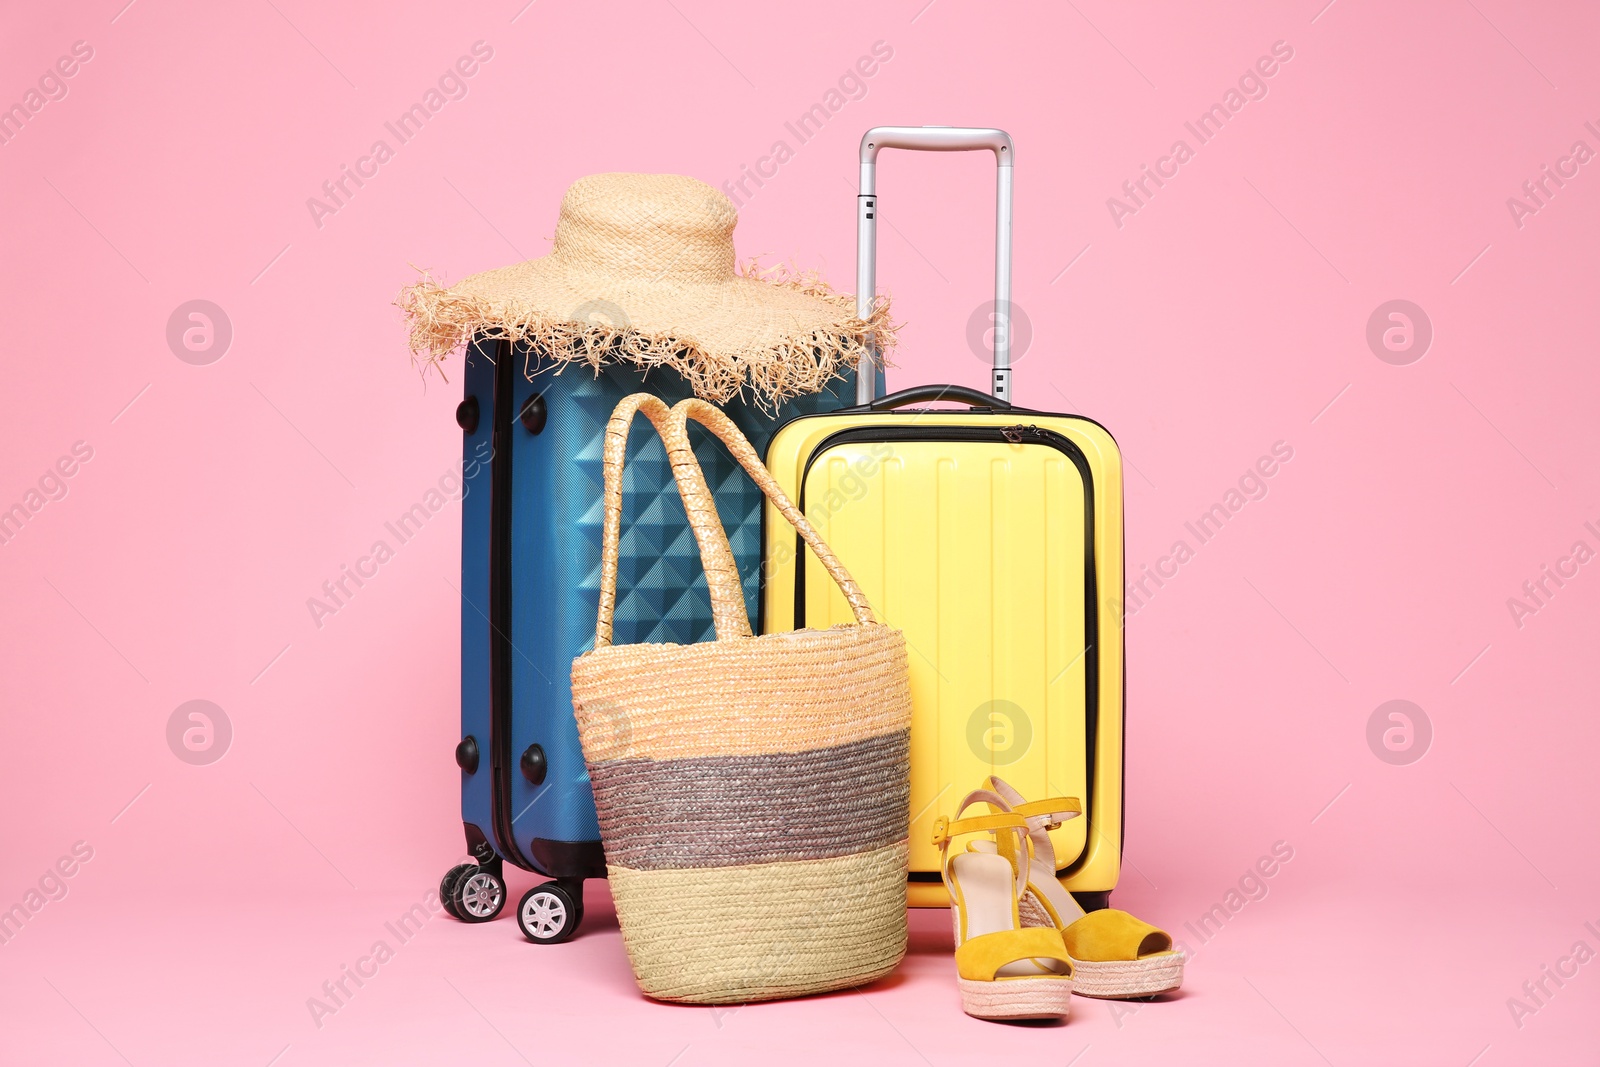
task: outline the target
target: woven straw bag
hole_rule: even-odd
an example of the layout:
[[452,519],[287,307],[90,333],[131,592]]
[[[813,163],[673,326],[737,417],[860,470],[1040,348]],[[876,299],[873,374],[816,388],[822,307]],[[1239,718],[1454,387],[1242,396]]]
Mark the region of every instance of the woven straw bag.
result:
[[[572,689],[579,732],[592,783],[615,905],[627,952],[641,990],[655,999],[693,1003],[737,1003],[810,994],[863,984],[892,971],[905,954],[910,698],[903,634],[879,623],[849,575],[775,482],[731,419],[707,402],[689,398],[670,410],[659,399],[643,393],[627,397],[611,415],[604,444],[604,524],[596,647],[573,661]],[[621,513],[621,475],[630,424],[641,410],[662,434],[702,557],[713,609],[717,640],[698,644],[611,645]],[[833,577],[853,609],[857,624],[752,637],[739,573],[687,433],[690,418],[717,434]]]

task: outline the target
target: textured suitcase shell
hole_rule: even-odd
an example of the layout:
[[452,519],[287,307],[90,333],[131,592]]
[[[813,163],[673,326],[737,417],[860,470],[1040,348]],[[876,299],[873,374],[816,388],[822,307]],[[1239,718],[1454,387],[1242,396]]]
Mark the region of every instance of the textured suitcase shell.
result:
[[[570,689],[571,660],[592,645],[597,609],[602,507],[602,447],[604,427],[616,403],[631,392],[651,391],[670,404],[690,394],[684,382],[669,370],[648,374],[610,363],[596,373],[583,366],[538,370],[528,379],[529,349],[518,345],[510,357],[511,422],[501,429],[510,458],[509,603],[509,738],[493,733],[491,544],[494,470],[503,457],[493,452],[497,342],[479,338],[466,352],[465,395],[478,401],[479,424],[465,436],[461,606],[462,737],[474,736],[481,756],[474,772],[461,771],[462,813],[469,850],[486,842],[506,861],[553,877],[571,879],[605,876],[597,820],[573,713]],[[641,424],[630,441],[615,629],[616,643],[664,642],[691,643],[712,638],[711,612],[699,555],[658,436]],[[716,440],[696,429],[696,448],[744,575],[749,611],[756,618],[762,495]],[[724,407],[759,450],[785,417],[840,407],[856,390],[853,374],[818,394],[790,401],[771,415],[737,399]],[[522,769],[522,755],[534,744],[543,753],[543,779],[536,785]],[[516,417],[535,395],[542,400],[543,425],[534,434]],[[505,784],[496,789],[496,761]]]

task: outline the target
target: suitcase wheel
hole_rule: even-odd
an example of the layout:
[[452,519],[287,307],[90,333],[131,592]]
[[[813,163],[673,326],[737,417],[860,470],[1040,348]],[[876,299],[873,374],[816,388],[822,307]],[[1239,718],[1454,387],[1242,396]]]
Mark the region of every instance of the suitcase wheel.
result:
[[443,877],[440,884],[439,893],[439,899],[448,913],[459,919],[463,917],[457,909],[453,897],[455,884],[463,874],[476,869],[477,865],[472,863],[463,863],[450,868]]
[[[506,898],[506,886],[501,877],[490,869],[474,864],[451,870],[461,872],[455,878],[450,890],[451,912],[467,923],[487,922],[497,917],[504,905]],[[450,874],[446,874],[446,882],[450,882]]]
[[536,944],[555,944],[569,939],[576,930],[583,917],[582,881],[555,880],[543,883],[532,888],[522,897],[517,910],[517,921],[524,935]]

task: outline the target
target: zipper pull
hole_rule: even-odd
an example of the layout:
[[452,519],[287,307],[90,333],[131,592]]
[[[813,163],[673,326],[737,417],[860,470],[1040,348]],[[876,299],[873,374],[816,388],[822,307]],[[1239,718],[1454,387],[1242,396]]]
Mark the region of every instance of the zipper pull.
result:
[[1002,428],[1002,434],[1009,443],[1017,444],[1022,442],[1022,438],[1026,428],[1019,425],[1017,426],[1011,426]]

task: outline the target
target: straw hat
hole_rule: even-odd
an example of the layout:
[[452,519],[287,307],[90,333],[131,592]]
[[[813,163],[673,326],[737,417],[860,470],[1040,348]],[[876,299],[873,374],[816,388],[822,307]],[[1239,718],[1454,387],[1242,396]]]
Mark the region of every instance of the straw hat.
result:
[[815,276],[737,267],[732,237],[738,214],[728,198],[710,185],[686,176],[612,173],[579,178],[563,197],[551,252],[547,256],[470,277],[447,289],[425,276],[401,295],[400,305],[409,316],[411,351],[426,365],[437,363],[478,334],[537,343],[542,359],[599,366],[616,360],[645,369],[668,366],[682,375],[702,398],[722,402],[750,387],[760,403],[816,391],[860,359],[869,333],[883,349],[894,341],[885,299],[868,321],[856,317],[854,297],[835,293]]

